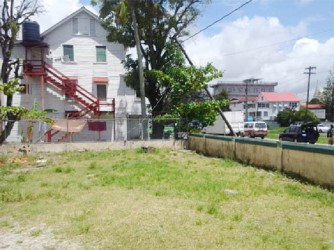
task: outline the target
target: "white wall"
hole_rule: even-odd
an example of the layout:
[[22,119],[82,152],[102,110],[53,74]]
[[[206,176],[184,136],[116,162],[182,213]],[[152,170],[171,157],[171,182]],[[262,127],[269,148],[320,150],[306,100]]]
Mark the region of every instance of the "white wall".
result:
[[[128,114],[140,114],[140,100],[136,96],[134,91],[126,86],[123,77],[126,72],[121,62],[125,57],[126,50],[123,45],[115,43],[109,43],[106,38],[107,34],[105,30],[96,22],[96,36],[85,36],[73,35],[72,23],[72,18],[61,25],[45,34],[42,41],[49,45],[49,50],[45,49],[45,54],[46,61],[63,74],[70,77],[77,77],[79,85],[96,96],[96,86],[91,79],[94,77],[108,77],[109,81],[107,85],[107,102],[111,102],[114,97],[116,102],[115,114],[116,118],[120,118],[120,122],[116,123],[116,133],[115,140],[121,140],[126,139],[127,131],[127,125],[126,118]],[[24,77],[25,81],[30,85],[29,95],[22,94],[15,95],[14,102],[17,106],[22,105],[31,108],[32,103],[36,99],[42,108],[52,108],[58,111],[52,115],[56,118],[65,118],[65,110],[77,110],[81,108],[73,102],[66,101],[64,94],[48,83],[43,84],[41,77]],[[74,62],[65,62],[61,59],[63,55],[63,44],[73,45],[74,49]],[[96,63],[96,46],[106,46],[106,53],[107,59],[105,63]],[[18,46],[12,54],[24,59],[25,55],[25,48]],[[8,141],[18,141],[18,137],[20,129],[16,127]],[[77,15],[81,18],[92,18],[86,12],[82,12]],[[40,59],[40,55],[34,49],[34,59]],[[32,59],[33,55],[29,53],[30,59]],[[107,140],[111,140],[109,134]]]

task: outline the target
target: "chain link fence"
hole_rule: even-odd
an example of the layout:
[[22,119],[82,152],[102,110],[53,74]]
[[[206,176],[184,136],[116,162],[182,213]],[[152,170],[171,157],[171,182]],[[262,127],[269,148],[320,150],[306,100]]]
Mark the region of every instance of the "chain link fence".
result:
[[[60,143],[83,142],[114,141],[141,140],[161,140],[184,139],[187,133],[182,132],[178,129],[179,119],[173,119],[155,121],[149,118],[144,119],[138,118],[116,118],[110,119],[55,119],[52,125],[46,123],[40,120],[21,120],[15,122],[13,128],[8,136],[6,135],[6,143]],[[0,121],[1,131],[6,132],[5,127],[8,122]]]

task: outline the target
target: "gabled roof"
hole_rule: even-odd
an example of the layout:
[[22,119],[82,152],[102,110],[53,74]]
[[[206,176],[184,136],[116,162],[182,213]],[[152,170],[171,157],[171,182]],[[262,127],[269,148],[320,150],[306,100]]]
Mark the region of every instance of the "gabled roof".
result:
[[42,37],[46,35],[54,30],[65,23],[70,20],[75,16],[82,12],[84,12],[89,15],[100,23],[101,21],[97,15],[90,11],[86,8],[83,5],[81,8],[74,12],[70,15],[66,17],[54,25],[52,26],[41,34]]
[[[265,102],[300,102],[300,98],[299,98],[294,94],[290,92],[281,93],[273,92],[261,92],[258,97],[257,101],[260,102],[264,101]],[[262,98],[263,96],[263,100]]]

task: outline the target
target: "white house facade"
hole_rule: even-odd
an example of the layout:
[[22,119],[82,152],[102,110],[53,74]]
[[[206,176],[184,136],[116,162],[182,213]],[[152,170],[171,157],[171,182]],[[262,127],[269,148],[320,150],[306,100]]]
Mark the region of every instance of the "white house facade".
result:
[[[245,101],[242,97],[241,100],[235,99],[231,101],[230,108],[233,111],[239,111],[241,110],[245,112],[245,116],[252,120],[263,121],[274,121],[278,114],[280,112],[284,110],[284,108],[289,108],[293,109],[297,111],[300,109],[300,99],[294,94],[289,92],[285,93],[271,92],[262,92],[255,98],[250,98],[247,102],[248,106],[248,110],[246,111],[246,106]],[[248,111],[248,117],[246,113]]]
[[[26,30],[23,29],[23,39],[16,47],[12,57],[19,57],[23,62],[23,76],[22,85],[27,87],[24,93],[15,94],[13,106],[24,106],[30,109],[36,100],[40,109],[52,109],[57,110],[49,116],[57,122],[51,126],[39,123],[34,125],[32,142],[88,141],[101,140],[106,141],[134,139],[140,137],[139,120],[128,120],[132,117],[137,118],[141,114],[140,105],[140,98],[136,97],[136,92],[125,85],[124,78],[126,72],[121,62],[125,58],[126,50],[122,44],[107,42],[107,33],[101,25],[98,16],[83,7],[41,34],[39,39],[30,34],[30,31],[35,32],[36,23],[27,24]],[[18,141],[27,136],[27,124],[18,122],[7,141]]]
[[258,120],[268,120],[272,121],[277,117],[278,113],[284,110],[284,108],[288,108],[293,109],[297,111],[300,109],[300,99],[294,94],[290,92],[283,93],[269,92],[263,92],[259,94],[259,95],[256,101],[255,108],[249,110],[250,114]]

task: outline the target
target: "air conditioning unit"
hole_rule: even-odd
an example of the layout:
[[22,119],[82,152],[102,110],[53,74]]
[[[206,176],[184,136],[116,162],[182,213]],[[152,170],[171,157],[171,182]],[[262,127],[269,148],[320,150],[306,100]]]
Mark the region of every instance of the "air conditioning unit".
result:
[[70,62],[70,60],[69,55],[66,55],[62,56],[62,62]]

